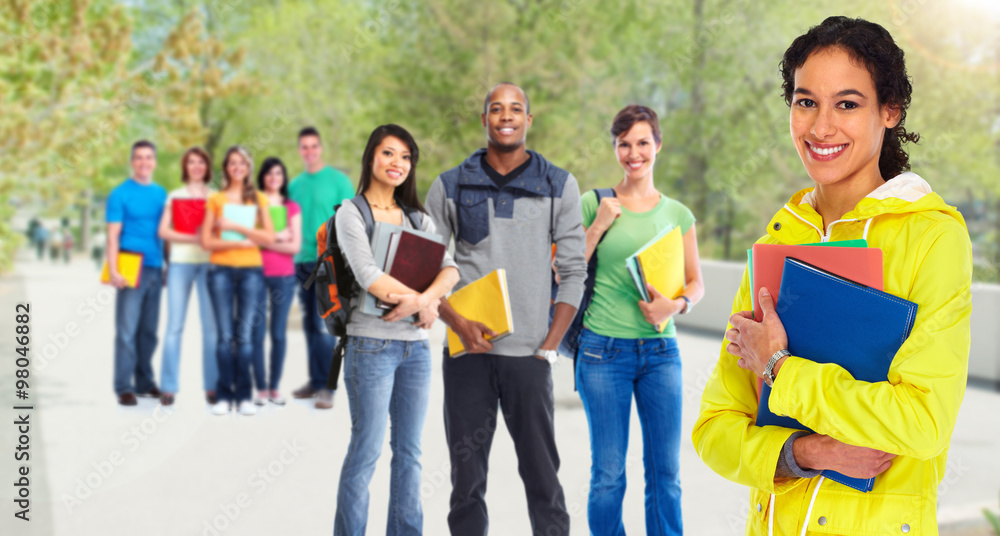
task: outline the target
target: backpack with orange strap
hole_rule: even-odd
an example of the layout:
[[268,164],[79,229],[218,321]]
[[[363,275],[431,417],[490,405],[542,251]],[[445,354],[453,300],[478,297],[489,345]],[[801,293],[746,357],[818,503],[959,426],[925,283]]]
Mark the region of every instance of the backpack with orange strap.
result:
[[[360,295],[361,289],[339,246],[336,233],[335,223],[336,213],[343,205],[337,205],[334,209],[334,215],[318,228],[316,234],[318,258],[314,269],[304,284],[307,290],[315,283],[315,291],[319,310],[329,333],[338,338],[327,382],[327,388],[332,390],[336,389],[347,342],[347,326],[350,320],[351,300]],[[374,230],[374,219],[368,201],[361,193],[346,202],[352,202],[362,214],[367,235],[371,240]],[[422,212],[407,207],[396,201],[409,218],[414,228],[420,229],[422,224]]]

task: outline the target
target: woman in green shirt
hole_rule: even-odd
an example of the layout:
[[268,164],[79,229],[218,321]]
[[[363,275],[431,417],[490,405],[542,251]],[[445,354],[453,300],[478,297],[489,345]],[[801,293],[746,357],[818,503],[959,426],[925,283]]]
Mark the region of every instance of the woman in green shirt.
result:
[[[588,503],[588,518],[591,534],[623,536],[622,504],[626,486],[626,459],[631,402],[634,395],[643,433],[647,535],[682,534],[679,473],[682,389],[681,366],[672,317],[687,312],[704,294],[693,215],[684,205],[657,192],[653,179],[653,166],[662,141],[656,113],[648,107],[630,104],[616,115],[611,130],[616,156],[625,176],[614,188],[615,196],[605,196],[598,204],[595,192],[584,193],[581,203],[587,238],[586,257],[598,256],[593,296],[584,316],[584,326],[577,352],[577,383],[589,424],[592,455],[591,482]],[[676,225],[683,234],[685,290],[677,296],[664,296],[648,285],[651,302],[643,301],[624,262],[660,232]],[[667,320],[662,332],[655,327]]]

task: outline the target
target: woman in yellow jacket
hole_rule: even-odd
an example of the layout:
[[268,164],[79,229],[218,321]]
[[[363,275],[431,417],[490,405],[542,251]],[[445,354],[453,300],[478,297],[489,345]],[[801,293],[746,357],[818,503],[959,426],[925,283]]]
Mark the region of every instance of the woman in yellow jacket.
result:
[[[865,238],[870,247],[883,249],[884,290],[919,305],[913,330],[892,361],[887,382],[859,382],[838,365],[813,363],[807,356],[782,356],[788,341],[772,300],[778,289],[761,289],[762,323],[751,320],[751,286],[745,273],[717,366],[705,390],[692,440],[702,460],[721,476],[751,488],[747,534],[937,535],[936,490],[944,474],[947,452],[966,383],[970,337],[971,244],[963,218],[910,169],[903,143],[918,139],[903,126],[912,91],[899,47],[883,27],[863,20],[832,17],[795,40],[785,54],[781,65],[785,100],[790,106],[791,138],[815,187],[800,191],[773,217],[759,243],[790,244]],[[755,427],[759,377],[772,385],[769,408],[817,431],[813,434],[775,426]],[[865,494],[818,476],[825,468],[860,478],[876,476],[873,490]],[[764,376],[770,361],[772,374]]]

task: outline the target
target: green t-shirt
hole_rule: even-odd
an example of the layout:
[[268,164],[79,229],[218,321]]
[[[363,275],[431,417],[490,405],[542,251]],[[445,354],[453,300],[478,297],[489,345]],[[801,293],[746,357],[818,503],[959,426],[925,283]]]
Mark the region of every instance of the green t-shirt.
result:
[[[686,233],[696,221],[689,209],[679,202],[661,194],[661,200],[653,209],[642,213],[631,212],[622,206],[621,215],[610,227],[596,251],[597,265],[593,298],[584,316],[584,326],[595,333],[609,337],[630,339],[643,338],[667,338],[676,336],[672,318],[662,333],[658,333],[653,325],[646,321],[638,305],[641,297],[626,267],[626,259],[647,243],[659,232],[669,226],[679,226],[682,233]],[[598,206],[594,192],[590,191],[582,196],[581,203],[584,226],[589,227],[596,218]]]
[[346,199],[354,198],[355,192],[354,185],[344,173],[329,166],[325,166],[316,173],[303,172],[292,180],[288,187],[289,197],[301,206],[302,230],[302,246],[299,252],[295,255],[294,262],[299,263],[315,262],[317,258],[316,232],[334,213],[334,207],[341,204]]

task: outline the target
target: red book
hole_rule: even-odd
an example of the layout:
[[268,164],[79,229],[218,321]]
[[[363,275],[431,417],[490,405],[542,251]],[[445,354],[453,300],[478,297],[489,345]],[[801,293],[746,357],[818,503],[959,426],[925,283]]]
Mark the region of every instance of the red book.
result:
[[[433,282],[441,270],[441,266],[446,250],[446,244],[419,235],[405,228],[394,237],[388,252],[385,267],[385,272],[413,290],[419,292],[425,291]],[[391,309],[395,304],[376,304],[381,308]]]
[[[774,300],[778,295],[786,256],[795,258],[855,282],[879,290],[883,290],[883,254],[881,249],[857,247],[831,247],[804,245],[753,244],[753,265],[754,319],[762,319],[762,311],[756,298],[761,288],[766,286]],[[780,303],[775,303],[779,316],[781,311]]]
[[175,231],[186,234],[194,234],[204,221],[206,205],[205,199],[173,199],[171,203],[173,227]]

